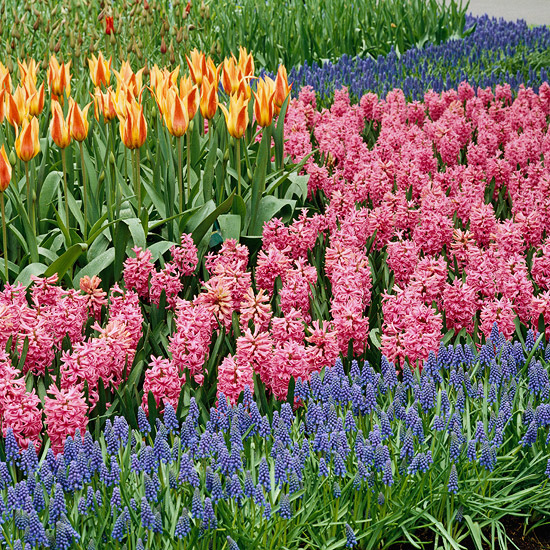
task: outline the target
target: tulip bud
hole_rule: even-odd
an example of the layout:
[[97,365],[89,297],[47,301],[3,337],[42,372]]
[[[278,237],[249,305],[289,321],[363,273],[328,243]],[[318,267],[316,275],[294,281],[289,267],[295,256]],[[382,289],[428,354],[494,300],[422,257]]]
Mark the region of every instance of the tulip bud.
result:
[[180,27],[177,32],[176,35],[176,41],[179,45],[182,42],[183,38],[183,27]]
[[55,45],[54,48],[54,52],[57,53],[60,51],[61,45],[61,39],[60,37],[58,41]]
[[109,156],[109,160],[110,164],[114,166],[115,164],[115,157],[112,151],[111,152]]
[[166,43],[164,37],[162,37],[160,50],[162,54],[165,54],[167,52],[167,48]]

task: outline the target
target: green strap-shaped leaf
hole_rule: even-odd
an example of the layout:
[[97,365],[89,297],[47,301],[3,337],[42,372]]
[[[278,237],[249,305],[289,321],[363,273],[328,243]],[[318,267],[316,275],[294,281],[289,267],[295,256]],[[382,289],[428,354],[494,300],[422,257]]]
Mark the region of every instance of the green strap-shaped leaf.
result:
[[202,240],[208,230],[213,224],[220,214],[224,214],[228,212],[232,205],[235,194],[234,191],[227,199],[212,212],[206,216],[192,232],[192,237],[195,245],[198,245]]
[[45,277],[49,277],[56,273],[57,273],[60,280],[64,275],[74,264],[83,252],[87,249],[87,245],[84,243],[79,243],[72,246],[53,262],[46,270],[44,274]]

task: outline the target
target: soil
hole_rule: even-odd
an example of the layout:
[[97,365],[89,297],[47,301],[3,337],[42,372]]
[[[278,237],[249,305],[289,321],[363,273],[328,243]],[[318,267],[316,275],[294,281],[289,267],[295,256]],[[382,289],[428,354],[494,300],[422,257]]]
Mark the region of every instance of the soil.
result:
[[[508,541],[508,549],[512,550],[517,547],[521,550],[550,550],[550,525],[543,526],[533,530],[524,537],[523,534],[524,524],[516,518],[507,518],[503,522],[508,535],[512,542]],[[434,550],[432,533],[426,532],[423,538],[422,533],[417,533],[421,539],[425,540],[424,550]],[[390,550],[412,550],[415,548],[407,542],[390,546]],[[472,540],[468,538],[461,544],[468,550],[475,550],[476,548]],[[501,550],[497,542],[495,549]],[[486,545],[485,548],[490,549],[490,546]]]

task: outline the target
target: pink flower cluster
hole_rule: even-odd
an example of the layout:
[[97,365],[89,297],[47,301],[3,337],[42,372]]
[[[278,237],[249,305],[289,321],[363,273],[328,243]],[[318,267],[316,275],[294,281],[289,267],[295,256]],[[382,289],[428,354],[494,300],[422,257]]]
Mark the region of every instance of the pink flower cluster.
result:
[[[0,424],[3,436],[11,428],[19,444],[25,449],[30,443],[40,448],[44,421],[54,452],[60,452],[67,435],[74,436],[77,429],[83,434],[88,421],[88,407],[97,401],[97,385],[100,378],[106,386],[117,387],[131,369],[137,345],[142,335],[142,315],[137,293],[123,292],[115,285],[108,300],[105,292],[100,289],[99,277],[83,278],[80,283],[81,291],[64,289],[57,284],[57,275],[47,278],[34,277],[28,291],[20,284],[16,286],[6,285],[0,295]],[[58,360],[61,380],[60,389],[53,382],[46,389],[41,381],[35,384],[41,393],[37,395],[36,390],[27,391],[25,377],[30,373],[41,379],[47,373],[52,377]],[[96,323],[95,328],[100,335],[85,339],[84,328],[90,316],[100,321],[103,307],[108,309],[108,321],[103,329]],[[70,346],[70,351],[64,351],[63,343],[66,338]],[[83,393],[86,382],[88,387],[88,403]],[[22,365],[21,371],[15,364]]]
[[[550,240],[544,240],[550,233],[550,133],[548,129],[550,110],[550,86],[543,84],[537,94],[522,87],[514,99],[508,85],[484,90],[462,83],[457,90],[426,94],[423,102],[408,103],[400,90],[391,91],[384,100],[371,93],[352,106],[346,89],[336,92],[332,108],[316,111],[314,92],[305,88],[289,107],[285,128],[286,150],[297,162],[317,147],[320,155],[309,157],[303,170],[309,175],[308,194],[327,198],[325,218],[315,223],[328,229],[329,246],[325,255],[325,272],[333,286],[331,315],[336,329],[342,324],[334,315],[334,302],[338,300],[332,277],[333,256],[339,256],[344,274],[357,270],[358,274],[343,291],[355,305],[348,318],[355,354],[360,353],[368,326],[362,327],[360,320],[369,302],[370,276],[360,273],[362,262],[368,271],[364,242],[373,237],[376,249],[386,250],[387,264],[393,273],[393,285],[384,291],[381,351],[390,359],[422,359],[437,345],[443,331],[448,329],[473,331],[475,319],[482,333],[488,336],[495,321],[508,337],[515,329],[516,316],[523,324],[536,326],[541,314],[550,337]],[[282,265],[281,254],[292,257],[295,249],[285,252],[281,244],[269,252],[273,264]],[[368,125],[379,134],[371,147],[362,135]]]

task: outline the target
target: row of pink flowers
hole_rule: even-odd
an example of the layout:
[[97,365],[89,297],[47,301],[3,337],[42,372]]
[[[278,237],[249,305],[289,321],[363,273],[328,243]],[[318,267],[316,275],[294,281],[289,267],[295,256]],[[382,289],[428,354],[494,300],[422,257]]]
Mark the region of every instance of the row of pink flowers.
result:
[[[444,330],[473,330],[476,324],[487,337],[495,320],[507,337],[514,331],[516,318],[526,325],[536,325],[541,314],[550,333],[550,243],[546,238],[550,225],[550,170],[544,164],[549,153],[550,86],[542,86],[538,95],[523,88],[514,99],[508,86],[475,91],[466,83],[456,91],[426,94],[424,102],[407,103],[399,90],[381,99],[370,93],[353,106],[345,89],[337,93],[332,108],[317,111],[314,92],[305,88],[289,107],[285,128],[287,153],[297,160],[318,149],[305,165],[311,198],[315,194],[325,209],[311,216],[305,209],[288,227],[276,218],[265,224],[262,245],[254,271],[249,265],[249,250],[231,239],[204,260],[208,276],[197,295],[186,301],[181,296],[187,281],[198,270],[197,250],[190,235],[183,234],[180,245],[171,248],[171,260],[158,270],[149,251],[137,248],[124,264],[124,290],[115,285],[108,294],[100,290],[98,277],[81,280],[81,291],[63,290],[54,279],[35,278],[29,290],[8,285],[0,295],[0,350],[11,345],[12,357],[26,353],[22,372],[11,364],[9,354],[0,354],[0,417],[3,434],[11,427],[21,444],[40,444],[43,423],[56,451],[65,436],[86,428],[88,409],[97,403],[99,380],[116,389],[130,371],[142,332],[142,303],[159,305],[164,291],[167,306],[174,311],[175,331],[169,337],[167,357],[152,357],[143,384],[143,408],[148,409],[147,395],[152,391],[158,406],[177,405],[182,386],[190,379],[202,385],[214,337],[225,331],[234,345],[232,354],[214,359],[218,369],[218,388],[234,403],[247,384],[252,388],[254,372],[277,398],[284,400],[291,377],[304,379],[351,349],[359,359],[369,345],[369,320],[374,274],[377,293],[383,290],[381,350],[392,361],[421,361],[438,343]],[[60,362],[60,388],[52,384],[41,401],[34,389],[27,391],[24,376],[28,372],[40,377],[50,370],[57,354]],[[366,243],[373,239],[374,248],[385,252],[391,276],[387,288],[381,288],[380,273],[373,274]],[[367,123],[379,134],[370,147],[363,135]],[[96,320],[94,336],[84,338],[84,328],[90,316]],[[232,333],[236,314],[241,334]],[[68,338],[72,349],[63,352],[63,340]],[[324,253],[320,263],[312,264],[320,249]]]

